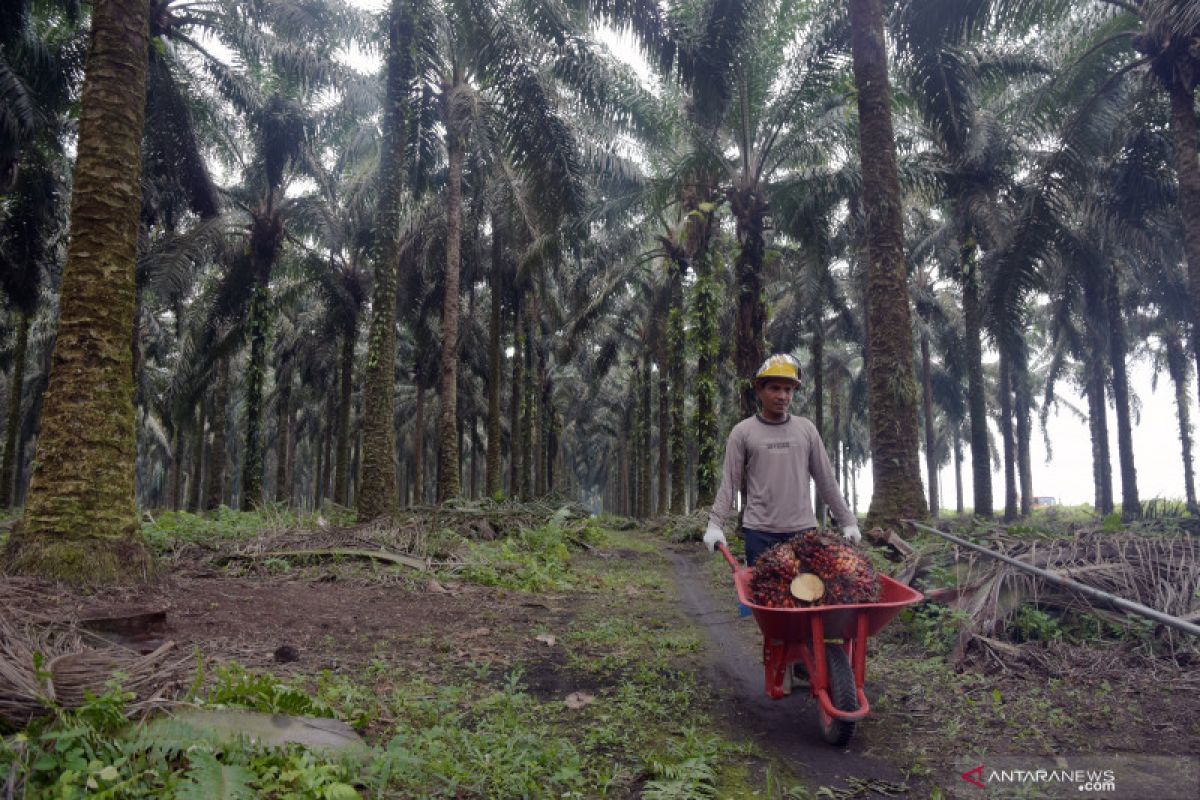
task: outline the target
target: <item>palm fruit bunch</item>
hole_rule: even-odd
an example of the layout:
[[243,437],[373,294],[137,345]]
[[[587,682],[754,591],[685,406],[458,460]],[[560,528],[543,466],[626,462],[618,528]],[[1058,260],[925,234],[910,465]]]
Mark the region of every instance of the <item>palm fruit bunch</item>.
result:
[[799,607],[790,592],[790,584],[800,571],[800,564],[789,541],[774,546],[759,556],[753,567],[750,581],[751,595],[755,603],[772,608],[794,608]]
[[836,605],[878,602],[881,592],[881,582],[878,574],[864,554],[843,538],[831,533],[808,533],[792,539],[789,543],[802,567],[802,571],[814,573],[824,582],[825,592],[818,604]]
[[[750,584],[755,603],[773,608],[797,608],[815,605],[838,605],[877,602],[881,593],[881,582],[877,573],[865,556],[842,538],[831,533],[807,533],[772,548],[760,557],[753,568]],[[810,603],[793,596],[792,581],[803,574],[815,575],[823,586],[823,593]]]

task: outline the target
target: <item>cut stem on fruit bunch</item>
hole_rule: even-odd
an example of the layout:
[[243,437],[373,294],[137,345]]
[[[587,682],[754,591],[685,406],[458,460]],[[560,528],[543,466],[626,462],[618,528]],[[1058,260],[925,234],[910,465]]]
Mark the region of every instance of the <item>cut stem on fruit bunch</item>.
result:
[[799,600],[806,602],[814,602],[820,599],[825,593],[824,583],[817,575],[810,573],[804,573],[797,576],[791,583],[790,589],[793,596]]

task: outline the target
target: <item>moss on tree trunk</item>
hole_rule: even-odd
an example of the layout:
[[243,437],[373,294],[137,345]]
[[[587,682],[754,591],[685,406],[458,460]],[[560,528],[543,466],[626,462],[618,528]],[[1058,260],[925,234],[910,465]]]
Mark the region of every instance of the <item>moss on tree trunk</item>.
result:
[[140,201],[140,150],[145,104],[149,4],[143,0],[99,0],[93,4],[91,40],[81,102],[78,147],[71,203],[70,240],[61,288],[60,317],[32,479],[24,516],[13,532],[3,557],[7,570],[83,584],[145,580],[153,566],[140,532],[134,489],[136,451],[131,336],[135,306],[135,267]]

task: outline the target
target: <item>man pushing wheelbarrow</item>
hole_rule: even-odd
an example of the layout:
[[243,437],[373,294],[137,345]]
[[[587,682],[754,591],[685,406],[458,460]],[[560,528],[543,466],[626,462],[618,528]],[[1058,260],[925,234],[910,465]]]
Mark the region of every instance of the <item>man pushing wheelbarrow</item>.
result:
[[727,442],[721,486],[713,506],[703,541],[711,552],[718,547],[732,567],[740,603],[751,611],[763,634],[763,656],[767,694],[776,700],[791,693],[793,675],[803,669],[810,677],[809,690],[818,703],[822,736],[831,743],[842,747],[849,741],[856,721],[868,715],[869,704],[863,690],[867,638],[893,618],[902,607],[921,600],[919,593],[882,575],[879,603],[782,608],[756,603],[750,588],[751,569],[740,568],[729,552],[723,527],[734,508],[735,492],[744,490],[743,531],[748,568],[773,546],[816,531],[817,523],[808,484],[814,480],[820,498],[828,505],[847,542],[862,541],[856,518],[841,494],[818,431],[810,420],[790,414],[789,408],[800,379],[799,365],[790,355],[772,355],[755,374],[754,389],[761,411],[733,427]]

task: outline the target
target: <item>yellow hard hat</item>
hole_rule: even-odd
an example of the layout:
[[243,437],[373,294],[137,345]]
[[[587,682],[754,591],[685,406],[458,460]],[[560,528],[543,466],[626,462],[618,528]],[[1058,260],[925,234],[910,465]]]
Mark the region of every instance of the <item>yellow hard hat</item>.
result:
[[800,384],[800,368],[798,362],[791,356],[787,354],[774,354],[767,358],[756,372],[755,381],[774,379],[790,380],[796,384]]

